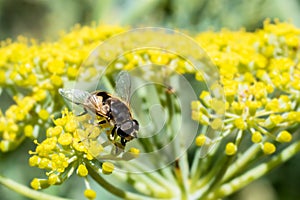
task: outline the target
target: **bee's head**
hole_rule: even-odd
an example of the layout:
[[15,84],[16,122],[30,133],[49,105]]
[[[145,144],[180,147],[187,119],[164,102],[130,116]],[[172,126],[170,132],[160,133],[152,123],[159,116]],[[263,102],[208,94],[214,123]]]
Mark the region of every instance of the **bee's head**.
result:
[[119,135],[125,138],[126,139],[130,140],[134,138],[137,138],[137,133],[139,129],[139,125],[137,121],[138,120],[132,119],[134,120],[128,120],[122,124],[121,125],[118,131],[118,135]]

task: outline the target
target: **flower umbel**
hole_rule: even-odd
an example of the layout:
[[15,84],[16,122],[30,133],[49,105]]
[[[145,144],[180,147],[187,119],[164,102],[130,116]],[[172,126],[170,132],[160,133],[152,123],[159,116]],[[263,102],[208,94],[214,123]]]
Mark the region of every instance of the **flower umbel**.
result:
[[[85,178],[89,175],[88,165],[98,166],[102,171],[103,174],[112,174],[114,169],[114,164],[108,161],[101,162],[102,158],[106,160],[117,160],[122,159],[123,154],[124,160],[129,160],[135,157],[128,158],[127,154],[138,155],[138,149],[132,148],[127,152],[121,154],[119,153],[115,155],[105,150],[101,143],[99,143],[98,136],[95,138],[90,138],[92,129],[86,128],[87,125],[94,126],[91,124],[85,124],[82,119],[82,116],[76,117],[66,109],[62,113],[62,118],[53,119],[55,126],[47,128],[47,138],[40,143],[36,142],[37,146],[35,151],[30,151],[31,156],[29,160],[29,165],[34,166],[47,171],[46,173],[47,179],[43,179],[33,178],[31,185],[34,189],[42,189],[54,185],[62,184],[67,179],[75,172],[76,172],[78,176]],[[108,144],[114,148],[114,144],[110,142]],[[99,128],[95,124],[94,129],[96,130]],[[89,196],[92,192],[87,192],[87,196]],[[108,141],[104,141],[103,143],[107,144]],[[99,131],[98,135],[101,134]]]
[[[30,152],[29,165],[45,171],[45,178],[33,178],[30,184],[33,189],[38,190],[52,186],[64,184],[73,174],[77,174],[84,182],[85,188],[83,194],[87,199],[94,199],[99,196],[90,185],[91,178],[112,194],[127,199],[219,199],[224,198],[264,175],[272,169],[286,161],[300,151],[300,142],[295,133],[299,131],[300,115],[300,71],[299,56],[300,30],[289,23],[271,23],[267,20],[264,24],[264,28],[251,33],[244,30],[236,31],[204,32],[194,38],[206,51],[220,72],[220,81],[224,90],[219,92],[225,96],[224,102],[211,95],[212,88],[201,87],[205,84],[206,77],[194,68],[192,63],[183,56],[159,49],[138,48],[134,51],[127,52],[116,58],[105,71],[102,66],[110,55],[115,55],[120,48],[110,48],[106,51],[98,52],[97,59],[86,63],[84,69],[79,67],[93,49],[102,41],[126,29],[118,27],[76,27],[68,34],[63,35],[56,43],[39,43],[20,37],[15,43],[9,40],[1,42],[0,55],[0,86],[3,94],[9,97],[10,101],[0,112],[0,152],[12,151],[22,144],[25,139],[31,139],[37,147]],[[57,90],[76,81],[91,82],[104,70],[105,90],[113,87],[114,76],[121,70],[136,71],[139,77],[157,81],[159,86],[135,93],[133,100],[136,107],[132,112],[143,127],[137,138],[120,151],[116,150],[120,143],[120,137],[110,141],[112,124],[96,124],[101,120],[85,115],[78,116],[65,108],[66,104]],[[181,109],[189,107],[180,106],[179,97],[190,97],[183,92],[189,88],[184,86],[182,90],[176,90],[176,84],[168,83],[166,78],[174,74],[185,77],[197,90],[196,99],[183,103],[191,106],[184,123],[190,120],[200,126],[194,136],[189,126],[185,130],[180,129]],[[145,34],[127,42],[134,46],[140,37],[149,41],[155,40],[167,45],[167,38],[158,38],[153,35]],[[159,103],[164,107],[157,112],[143,118],[143,113],[150,110],[151,106]],[[174,145],[169,150],[143,160],[146,152],[157,152],[170,144]],[[179,154],[162,168],[163,159],[174,153]],[[195,55],[195,50],[179,42],[179,49],[188,49],[190,55]],[[186,149],[182,149],[187,139],[192,138],[193,142]],[[148,137],[147,133],[160,128],[161,134],[154,134]],[[158,164],[157,168],[146,171],[152,163]],[[177,136],[176,132],[183,132],[183,138]],[[154,121],[152,125],[146,126],[149,119]],[[166,126],[160,126],[160,121],[164,121]],[[162,84],[170,84],[165,89]],[[218,117],[225,113],[224,119]]]

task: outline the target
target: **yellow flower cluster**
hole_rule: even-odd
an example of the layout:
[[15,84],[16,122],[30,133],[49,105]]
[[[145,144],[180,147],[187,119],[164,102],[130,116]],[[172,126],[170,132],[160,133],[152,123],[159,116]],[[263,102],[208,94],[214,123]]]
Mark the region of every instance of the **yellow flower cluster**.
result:
[[[48,171],[46,173],[47,179],[34,178],[31,183],[31,186],[35,189],[42,189],[56,184],[60,184],[70,177],[76,170],[77,175],[86,179],[89,174],[89,171],[87,165],[96,165],[100,168],[102,168],[102,174],[111,174],[114,169],[114,163],[107,161],[102,162],[103,159],[108,160],[120,159],[129,160],[138,156],[139,150],[132,147],[126,152],[120,155],[120,153],[115,155],[110,152],[105,151],[104,146],[99,142],[98,137],[103,132],[109,132],[112,130],[102,130],[97,126],[85,122],[86,119],[90,119],[90,115],[80,116],[75,116],[66,109],[62,111],[62,117],[55,119],[52,117],[53,122],[55,126],[47,128],[46,137],[40,144],[35,140],[37,146],[35,151],[30,151],[31,156],[29,160],[29,165]],[[85,194],[89,199],[93,193],[88,188]],[[113,143],[109,143],[114,147],[115,147]],[[103,141],[104,145],[108,140],[108,138],[107,141]]]
[[84,164],[84,159],[89,160],[95,159],[88,153],[88,150],[80,139],[79,132],[82,132],[83,130],[79,128],[79,124],[76,120],[74,115],[66,110],[62,111],[62,117],[57,119],[53,120],[55,126],[47,129],[47,138],[40,143],[35,140],[37,146],[35,150],[28,152],[32,155],[29,160],[29,166],[35,166],[41,169],[44,169],[48,171],[46,174],[48,178],[47,180],[34,178],[31,184],[34,189],[39,189],[47,187],[51,185],[58,184],[64,181],[67,177],[71,175],[70,171],[77,169],[77,174],[82,177],[87,176],[88,172]]
[[[64,84],[81,77],[77,75],[82,75],[79,70],[82,63],[93,49],[106,39],[125,30],[124,28],[107,26],[92,26],[88,27],[83,27],[77,26],[69,34],[63,34],[59,40],[55,42],[46,42],[40,43],[20,36],[16,42],[9,40],[1,42],[0,55],[0,87],[11,97],[11,101],[7,103],[9,107],[4,111],[0,113],[0,149],[3,153],[12,150],[19,146],[26,137],[37,138],[41,127],[46,128],[51,124],[50,115],[61,111],[64,106],[64,101],[58,93],[58,88],[64,87]],[[116,70],[124,69],[128,70],[140,65],[152,63],[170,66],[174,70],[180,73],[188,72],[192,72],[190,64],[174,55],[168,54],[164,54],[156,50],[141,50],[126,55],[116,60],[113,65]],[[89,72],[89,74],[85,73],[83,78],[88,79],[98,73],[93,65],[84,72]],[[155,71],[161,70],[156,67]]]
[[[207,52],[221,72],[221,81],[223,85],[226,98],[226,111],[224,131],[220,137],[224,137],[230,133],[238,133],[234,143],[228,143],[225,152],[228,156],[234,154],[239,147],[240,139],[240,135],[250,134],[252,142],[261,144],[262,151],[266,154],[271,154],[275,152],[278,143],[286,143],[292,141],[292,136],[287,129],[300,124],[300,110],[299,106],[300,88],[300,66],[299,62],[300,54],[300,29],[297,28],[290,24],[277,22],[274,25],[267,20],[264,24],[264,28],[253,33],[242,30],[235,32],[224,30],[218,33],[212,32],[207,32],[199,34],[196,39],[199,43]],[[204,91],[200,96],[200,101],[192,102],[193,115],[193,119],[198,121],[202,124],[207,125],[212,117],[207,110],[211,107],[211,102],[208,93]]]
[[26,137],[37,138],[39,131],[39,127],[48,127],[51,122],[49,115],[62,110],[64,104],[57,91],[67,81],[74,80],[78,73],[79,66],[86,58],[92,49],[96,47],[100,42],[125,29],[118,27],[107,27],[103,26],[97,27],[93,26],[89,27],[81,27],[77,26],[68,34],[62,34],[60,39],[56,42],[46,42],[40,43],[20,36],[17,41],[13,42],[9,39],[1,42],[0,51],[0,88],[12,99],[7,104],[8,108],[0,113],[0,151],[5,152],[15,149]]

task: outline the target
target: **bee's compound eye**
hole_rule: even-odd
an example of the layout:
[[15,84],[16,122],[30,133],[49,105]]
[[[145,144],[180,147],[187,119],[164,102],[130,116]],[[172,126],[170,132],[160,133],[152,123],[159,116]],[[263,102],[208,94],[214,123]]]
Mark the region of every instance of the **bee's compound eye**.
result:
[[125,133],[126,136],[130,136],[134,138],[138,137],[137,136],[136,133],[138,130],[139,126],[136,120],[129,120],[127,121],[120,126],[120,130],[124,133]]
[[128,134],[131,130],[133,126],[133,123],[131,121],[127,121],[123,123],[122,123],[120,127],[120,129],[124,132]]
[[132,126],[130,135],[134,138],[137,138],[137,133],[139,129],[139,125],[137,121],[136,120],[132,120]]

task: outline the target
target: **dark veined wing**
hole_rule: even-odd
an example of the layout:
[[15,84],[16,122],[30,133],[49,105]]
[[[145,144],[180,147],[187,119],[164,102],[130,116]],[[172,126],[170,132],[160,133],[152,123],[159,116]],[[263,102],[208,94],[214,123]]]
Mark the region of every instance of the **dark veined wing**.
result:
[[116,79],[116,92],[119,97],[123,100],[129,104],[130,97],[131,91],[131,81],[130,76],[127,71],[121,71],[118,75]]
[[59,91],[60,95],[62,96],[69,101],[75,104],[79,105],[83,105],[88,97],[92,96],[91,95],[89,92],[78,89],[64,89],[60,88]]

